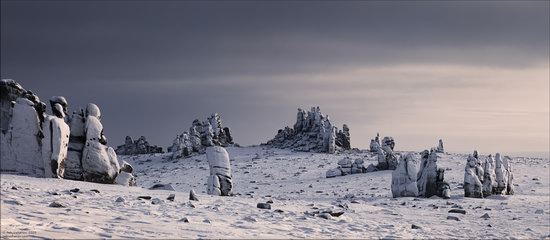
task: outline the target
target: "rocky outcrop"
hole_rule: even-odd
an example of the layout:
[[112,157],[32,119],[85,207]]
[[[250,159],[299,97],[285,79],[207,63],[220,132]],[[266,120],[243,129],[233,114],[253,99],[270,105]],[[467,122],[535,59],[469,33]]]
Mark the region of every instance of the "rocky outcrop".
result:
[[363,164],[364,164],[364,160],[362,159],[351,160],[349,157],[345,157],[347,158],[341,159],[338,163],[338,167],[333,169],[329,169],[326,173],[326,177],[329,178],[340,176],[343,176],[351,174],[366,173],[366,169]]
[[[489,196],[493,194],[493,188],[494,190],[497,186],[495,170],[495,159],[491,156],[493,155],[489,155],[489,156],[485,158],[483,165],[484,175],[483,174],[482,188],[483,196],[485,197]],[[500,153],[498,157],[500,158]]]
[[514,193],[513,178],[512,167],[510,162],[511,158],[507,156],[501,159],[501,156],[498,152],[495,156],[495,184],[493,189],[493,193],[500,195],[500,194],[513,195]]
[[370,152],[377,153],[380,148],[381,148],[379,136],[379,134],[378,132],[375,138],[376,139],[371,139],[370,148]]
[[194,120],[188,131],[176,136],[173,142],[172,146],[168,147],[168,152],[172,152],[171,158],[173,159],[185,157],[189,156],[194,153],[204,153],[207,147],[214,146],[220,146],[225,147],[235,145],[230,128],[223,126],[221,118],[219,114],[213,113],[207,120],[202,122],[197,119]]
[[474,151],[474,155],[469,155],[467,160],[467,164],[465,168],[464,183],[464,196],[467,197],[479,198],[483,198],[482,184],[484,177],[484,171],[481,165],[477,151]]
[[442,139],[440,139],[438,143],[438,145],[435,150],[438,153],[445,153],[445,152]]
[[413,153],[409,153],[403,156],[402,156],[396,169],[392,173],[392,186],[391,184],[392,195],[394,198],[401,197],[414,197],[418,196],[417,175],[416,164],[417,166],[417,161]]
[[125,144],[118,146],[115,152],[120,155],[131,155],[146,154],[163,153],[162,147],[159,147],[155,145],[150,145],[146,138],[142,136],[137,140],[134,141],[130,136],[126,136],[125,140]]
[[421,153],[422,160],[419,171],[417,174],[417,183],[419,192],[418,196],[428,198],[434,196],[438,196],[444,198],[450,198],[450,187],[448,183],[444,180],[444,169],[438,168],[437,164],[438,156],[436,151],[428,151],[426,150]]
[[228,196],[232,195],[232,190],[233,186],[231,170],[230,161],[229,156],[227,152],[223,147],[217,146],[213,146],[206,149],[206,156],[209,164],[210,170],[210,175],[208,179],[207,186],[207,192],[209,195],[224,196]]
[[307,112],[301,109],[298,109],[296,121],[293,128],[287,126],[283,129],[280,129],[274,138],[266,143],[266,145],[279,148],[291,149],[299,151],[334,153],[338,150],[347,150],[351,149],[350,136],[350,132],[348,126],[344,124],[342,130],[338,130],[331,122],[328,115],[323,115],[319,107],[312,107],[310,111]]

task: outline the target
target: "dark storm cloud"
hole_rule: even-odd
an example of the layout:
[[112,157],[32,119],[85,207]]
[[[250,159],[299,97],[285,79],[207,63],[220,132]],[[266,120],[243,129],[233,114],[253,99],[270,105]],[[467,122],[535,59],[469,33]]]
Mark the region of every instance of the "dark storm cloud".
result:
[[[336,2],[269,2],[113,1],[1,1],[1,78],[14,78],[46,98],[52,95],[65,95],[73,106],[84,106],[88,102],[97,102],[103,111],[106,130],[113,141],[120,142],[126,134],[144,134],[155,142],[166,144],[195,118],[204,118],[212,112],[220,111],[226,123],[232,126],[240,142],[247,144],[268,140],[283,123],[292,124],[295,108],[319,105],[338,122],[351,122],[356,114],[362,115],[361,124],[368,124],[385,116],[390,106],[395,110],[403,110],[420,104],[414,99],[438,89],[471,89],[488,86],[489,82],[439,74],[437,81],[428,70],[418,74],[405,72],[396,77],[368,72],[338,81],[329,79],[315,80],[311,75],[343,76],[352,69],[370,67],[387,67],[415,64],[434,64],[522,69],[547,64],[549,56],[549,3],[545,1],[535,2],[472,2],[399,1],[395,2],[368,1]],[[383,103],[388,96],[398,100],[401,104]],[[378,114],[365,116],[369,112]]]

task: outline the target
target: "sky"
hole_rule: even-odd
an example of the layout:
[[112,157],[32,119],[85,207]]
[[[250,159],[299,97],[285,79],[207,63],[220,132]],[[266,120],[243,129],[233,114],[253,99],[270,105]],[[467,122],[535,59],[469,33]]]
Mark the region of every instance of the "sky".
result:
[[352,147],[366,149],[377,132],[382,136],[394,136],[397,150],[423,150],[435,146],[441,137],[448,152],[470,152],[477,148],[481,153],[510,152],[549,152],[550,6],[549,1],[458,1],[448,2],[426,1],[191,1],[1,1],[1,77],[14,79],[46,100],[55,95],[66,96],[72,111],[93,101],[101,108],[104,131],[111,146],[122,144],[126,135],[147,137],[150,143],[166,147],[197,118],[203,120],[215,111],[221,114],[224,124],[232,129],[235,141],[243,145],[259,144],[272,138],[281,127],[294,125],[297,108],[307,109],[318,105],[337,127],[345,123],[350,127]]

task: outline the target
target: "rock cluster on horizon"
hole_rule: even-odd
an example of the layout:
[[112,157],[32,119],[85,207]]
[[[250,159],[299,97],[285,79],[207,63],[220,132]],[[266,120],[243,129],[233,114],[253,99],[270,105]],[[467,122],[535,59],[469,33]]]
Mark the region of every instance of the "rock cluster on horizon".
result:
[[137,140],[133,140],[130,136],[126,136],[124,145],[119,145],[115,151],[117,154],[122,155],[133,155],[144,154],[163,153],[162,147],[159,147],[155,145],[150,145],[146,138],[142,136]]
[[184,132],[176,137],[173,141],[173,144],[167,150],[172,153],[171,158],[173,159],[185,157],[189,156],[193,153],[204,153],[207,147],[214,146],[218,146],[227,147],[235,144],[229,127],[224,127],[220,115],[217,113],[213,113],[207,120],[202,122],[197,119],[194,120],[188,132]]
[[280,129],[274,138],[265,144],[278,148],[298,150],[296,151],[315,152],[334,153],[338,150],[347,150],[351,149],[350,136],[349,127],[345,124],[343,125],[342,130],[340,130],[332,124],[328,115],[323,115],[319,107],[312,107],[310,111],[307,112],[299,108],[298,110],[296,122],[292,128],[287,126],[283,129]]
[[464,193],[465,197],[482,198],[492,195],[499,195],[503,194],[510,195],[514,194],[513,178],[514,178],[510,161],[510,157],[506,156],[502,159],[500,153],[496,153],[494,158],[490,155],[483,157],[478,155],[477,151],[474,151],[474,154],[468,156],[464,177]]

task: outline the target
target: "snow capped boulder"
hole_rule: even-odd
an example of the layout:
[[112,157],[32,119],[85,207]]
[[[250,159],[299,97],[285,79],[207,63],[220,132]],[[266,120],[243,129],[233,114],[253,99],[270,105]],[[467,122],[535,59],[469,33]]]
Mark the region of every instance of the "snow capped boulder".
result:
[[12,110],[11,129],[11,139],[10,144],[13,160],[12,160],[15,164],[15,169],[17,172],[27,174],[33,176],[44,176],[44,166],[42,162],[41,151],[41,130],[39,117],[35,107],[35,103],[26,98],[18,98]]
[[464,196],[467,197],[479,198],[483,198],[482,185],[483,176],[484,176],[483,170],[478,162],[479,160],[473,156],[478,156],[476,151],[473,155],[469,155],[467,160],[467,164],[465,168],[464,183]]
[[83,176],[85,181],[101,183],[114,183],[115,179],[118,174],[120,168],[114,150],[106,145],[107,143],[103,133],[103,127],[100,121],[100,117],[101,117],[99,108],[95,104],[91,103],[87,105],[86,113],[87,117],[86,118],[85,128],[86,136],[86,141],[83,153],[82,165],[83,169]]
[[274,138],[270,140],[265,144],[274,147],[286,149],[292,149],[297,151],[333,153],[342,149],[346,150],[351,148],[350,143],[350,134],[348,126],[344,124],[343,129],[339,130],[332,124],[328,115],[323,115],[321,112],[319,107],[312,107],[310,111],[307,112],[299,108],[293,128],[287,127],[280,129]]
[[370,152],[377,153],[379,148],[381,148],[379,136],[379,134],[378,132],[375,138],[376,139],[371,139],[370,146]]
[[391,187],[393,198],[402,197],[415,197],[419,195],[417,184],[417,173],[416,169],[417,161],[412,153],[409,153],[404,156],[402,156],[396,169],[392,173],[392,183]]
[[233,138],[229,127],[223,127],[222,121],[220,115],[214,112],[207,120],[202,122],[197,119],[194,120],[191,127],[189,128],[189,132],[184,132],[176,137],[173,142],[172,146],[168,147],[168,152],[172,153],[171,159],[186,157],[196,152],[200,153],[204,153],[205,149],[210,146],[221,146],[225,147],[234,145]]
[[344,175],[343,174],[342,170],[340,168],[337,168],[333,169],[329,169],[326,173],[326,178],[330,178],[340,176]]
[[428,198],[432,196],[437,195],[437,171],[438,169],[437,164],[437,160],[438,156],[434,151],[430,152],[426,151],[421,152],[422,159],[421,166],[419,171],[417,175],[417,180],[419,195],[420,196]]
[[381,144],[381,148],[382,148],[387,152],[391,152],[393,151],[395,146],[395,142],[393,138],[394,137],[390,137],[386,136],[387,137],[384,137]]
[[119,173],[116,178],[115,181],[117,184],[125,186],[136,186],[136,179],[134,175],[133,174],[133,168],[130,164],[125,161],[123,161],[120,168]]
[[[489,196],[493,194],[493,188],[494,190],[497,186],[496,176],[495,171],[495,161],[491,155],[489,155],[485,160],[483,166],[484,171],[484,175],[482,185],[482,189],[483,195],[484,197]],[[499,153],[497,158],[501,159],[500,158],[500,154]]]
[[64,120],[65,117],[63,108],[59,103],[55,103],[52,110],[54,115],[47,116],[43,125],[43,133],[44,137],[42,140],[42,153],[44,168],[44,177],[64,177],[65,167],[65,162],[67,155],[70,131],[69,127]]
[[227,196],[231,196],[233,187],[229,155],[223,147],[217,146],[213,146],[206,149],[206,155],[210,168],[210,176],[207,183],[208,188],[207,191],[209,195]]
[[118,146],[115,152],[120,155],[133,155],[144,154],[163,153],[162,148],[155,145],[150,145],[144,136],[141,136],[138,140],[134,141],[130,136],[126,136],[125,141],[126,142],[122,145]]
[[513,175],[510,161],[511,159],[506,156],[503,160],[498,152],[495,157],[495,184],[493,189],[495,194],[499,194],[514,195],[513,180]]

